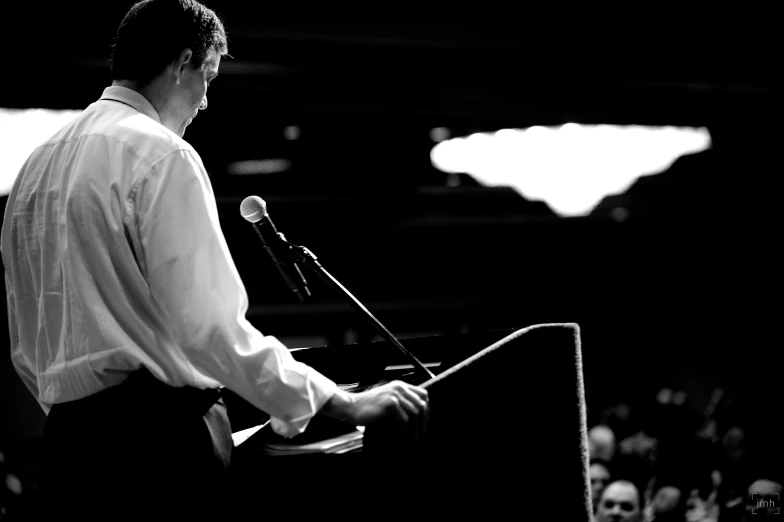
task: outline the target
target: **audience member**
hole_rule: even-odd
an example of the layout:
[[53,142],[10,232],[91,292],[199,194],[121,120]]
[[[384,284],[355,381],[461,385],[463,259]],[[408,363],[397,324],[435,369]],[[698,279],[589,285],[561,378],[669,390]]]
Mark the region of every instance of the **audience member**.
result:
[[719,487],[718,496],[718,503],[730,512],[735,511],[741,512],[748,487],[754,478],[754,467],[748,454],[745,430],[739,426],[733,426],[720,435],[720,458],[719,467],[722,477],[722,481]]
[[590,458],[597,458],[608,462],[612,461],[616,448],[615,436],[612,430],[608,426],[602,425],[598,425],[591,428],[588,432],[588,438],[589,454]]
[[596,522],[643,522],[643,506],[641,506],[641,498],[638,487],[630,481],[620,480],[611,483],[605,488],[596,511]]
[[776,517],[781,516],[781,498],[783,490],[782,484],[765,478],[756,480],[748,487],[743,522],[749,522],[756,521],[760,519],[776,519]]
[[686,522],[686,505],[684,500],[684,496],[679,488],[672,486],[663,486],[658,489],[652,497],[645,510],[646,520],[658,522]]
[[700,489],[696,488],[690,492],[690,496],[686,501],[686,520],[689,522],[717,522],[719,515],[719,506],[716,502],[716,491],[715,489],[707,495],[701,493]]

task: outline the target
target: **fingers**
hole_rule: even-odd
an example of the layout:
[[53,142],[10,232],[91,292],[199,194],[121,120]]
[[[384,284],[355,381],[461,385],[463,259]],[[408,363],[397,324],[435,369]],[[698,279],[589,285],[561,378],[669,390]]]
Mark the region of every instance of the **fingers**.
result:
[[402,423],[408,423],[410,417],[407,412],[407,410],[410,411],[405,403],[405,399],[399,397],[395,395],[390,395],[389,400],[389,408],[392,412],[392,414],[398,418]]
[[394,381],[358,394],[362,398],[359,402],[361,411],[359,415],[362,423],[373,422],[384,417],[390,417],[402,425],[413,423],[419,425],[427,419],[429,412],[427,391],[400,381]]
[[421,399],[415,394],[411,394],[411,397],[401,398],[399,402],[406,412],[408,419],[406,422],[406,430],[414,440],[422,439],[426,435],[429,416],[429,409],[427,403]]
[[426,413],[428,409],[428,398],[427,391],[417,387],[413,387],[409,386],[402,389],[401,392],[403,396],[416,408],[418,414],[421,413]]
[[402,413],[401,420],[407,423],[413,418],[417,418],[420,414],[419,408],[410,400],[406,396],[402,395],[395,398],[398,406]]
[[393,381],[365,391],[355,395],[358,399],[353,403],[359,406],[358,425],[368,425],[372,424],[377,427],[367,434],[373,433],[373,445],[377,448],[389,445],[387,449],[412,449],[411,443],[419,444],[424,438],[426,434],[429,415],[428,391],[401,381]]
[[427,390],[418,386],[411,386],[410,385],[409,390],[414,393],[423,401],[427,402],[429,399],[429,395]]
[[395,384],[393,397],[398,411],[398,417],[405,426],[404,431],[408,434],[406,438],[417,440],[424,438],[426,434],[429,415],[428,395],[427,390],[400,382]]
[[386,385],[406,396],[411,400],[418,403],[420,402],[426,404],[429,399],[428,391],[426,389],[406,383],[402,381],[392,381]]
[[[425,409],[416,405],[406,397],[396,396],[390,396],[389,399],[391,414],[397,421],[395,427],[390,427],[393,439],[399,444],[403,444],[422,440],[426,436],[428,415]],[[422,401],[416,395],[416,401]]]

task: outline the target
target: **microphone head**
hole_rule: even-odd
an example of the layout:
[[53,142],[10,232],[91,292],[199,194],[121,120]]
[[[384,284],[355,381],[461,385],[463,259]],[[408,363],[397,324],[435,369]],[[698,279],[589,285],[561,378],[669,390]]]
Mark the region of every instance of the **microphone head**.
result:
[[242,201],[240,207],[240,213],[244,219],[251,223],[256,223],[266,216],[266,204],[263,199],[257,196],[249,196]]

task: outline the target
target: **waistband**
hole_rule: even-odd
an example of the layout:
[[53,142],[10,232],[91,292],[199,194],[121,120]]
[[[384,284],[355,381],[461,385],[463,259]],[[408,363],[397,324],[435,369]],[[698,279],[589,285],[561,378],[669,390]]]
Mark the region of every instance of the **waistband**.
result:
[[124,393],[131,394],[135,399],[139,394],[162,404],[174,408],[183,408],[201,415],[205,414],[210,407],[221,399],[221,388],[210,388],[202,389],[189,386],[175,387],[161,381],[145,368],[133,372],[120,386],[125,386]]
[[202,389],[188,386],[174,387],[159,380],[145,368],[133,371],[121,384],[106,389],[79,400],[56,404],[52,407],[61,410],[80,410],[99,411],[103,410],[120,411],[132,411],[140,409],[157,409],[172,415],[194,415],[203,416],[216,403],[221,400],[221,388]]

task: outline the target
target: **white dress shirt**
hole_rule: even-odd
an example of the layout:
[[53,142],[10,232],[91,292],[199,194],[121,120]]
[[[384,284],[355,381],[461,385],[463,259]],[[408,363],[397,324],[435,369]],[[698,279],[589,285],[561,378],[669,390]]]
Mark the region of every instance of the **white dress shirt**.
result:
[[6,206],[1,243],[7,292],[12,359],[17,372],[47,413],[52,404],[79,399],[121,383],[134,368],[146,367],[161,380],[173,386],[227,387],[270,415],[274,431],[288,437],[301,433],[311,418],[333,395],[336,384],[310,367],[294,360],[289,350],[273,337],[263,335],[246,320],[248,297],[221,232],[213,189],[200,157],[188,143],[162,125],[154,107],[137,91],[112,85],[79,116],[31,154],[15,182]]

